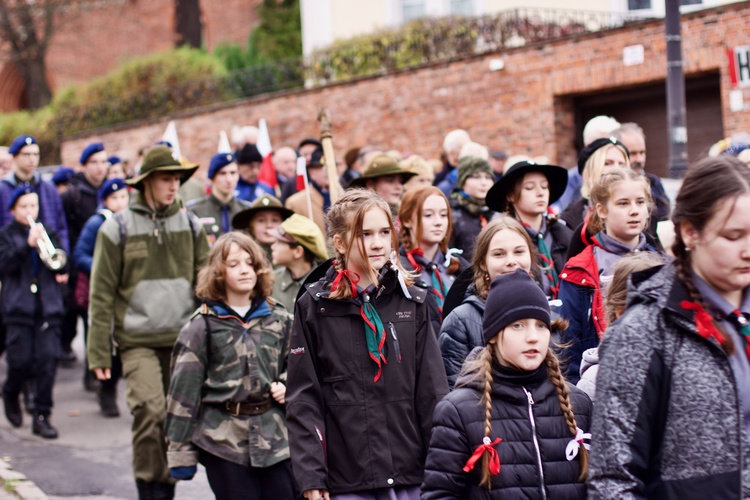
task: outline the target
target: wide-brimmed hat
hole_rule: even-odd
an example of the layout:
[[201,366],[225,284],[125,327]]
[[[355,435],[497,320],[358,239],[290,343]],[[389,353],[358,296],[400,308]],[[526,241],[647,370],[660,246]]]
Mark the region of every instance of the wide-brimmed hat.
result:
[[567,186],[568,178],[568,173],[566,169],[559,166],[547,164],[538,164],[532,161],[528,161],[524,160],[513,164],[503,175],[501,179],[496,182],[488,192],[485,201],[486,205],[492,210],[500,212],[506,211],[508,195],[511,193],[518,179],[523,177],[527,172],[538,172],[542,174],[547,178],[549,185],[549,205],[558,200],[563,194]]
[[183,184],[189,179],[198,168],[198,165],[187,165],[183,166],[172,150],[165,146],[154,146],[147,151],[140,168],[140,175],[131,179],[125,180],[126,184],[142,191],[142,184],[143,180],[153,173],[160,171],[182,173],[180,183]]
[[281,214],[282,219],[286,219],[296,212],[285,207],[278,199],[272,196],[266,194],[253,201],[250,207],[234,215],[232,219],[232,227],[236,230],[244,230],[248,228],[254,216],[258,213],[264,210],[273,210],[277,211]]
[[357,187],[365,187],[368,180],[373,180],[380,177],[392,175],[400,175],[402,179],[402,183],[417,175],[416,173],[407,171],[400,167],[397,161],[389,155],[381,154],[371,160],[371,161],[366,167],[361,177],[352,180],[349,184],[348,188]]

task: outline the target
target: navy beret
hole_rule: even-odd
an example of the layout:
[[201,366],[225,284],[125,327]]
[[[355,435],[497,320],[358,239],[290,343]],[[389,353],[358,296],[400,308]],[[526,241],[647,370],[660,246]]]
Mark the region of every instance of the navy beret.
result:
[[128,187],[125,183],[124,179],[118,178],[113,178],[105,181],[99,189],[97,195],[98,203],[102,204],[105,199],[110,195],[120,190],[125,189]]
[[121,158],[115,155],[108,157],[109,164],[112,165],[118,164],[123,162],[122,161]]
[[91,143],[84,149],[79,160],[81,165],[85,165],[91,156],[97,153],[104,151],[104,147],[103,143]]
[[235,161],[234,155],[227,153],[221,153],[214,155],[211,159],[210,164],[208,170],[207,177],[212,180],[214,177],[221,169]]
[[27,184],[23,184],[15,188],[10,197],[9,203],[8,208],[7,206],[8,211],[12,210],[15,206],[20,197],[29,194],[36,193],[33,187]]
[[69,183],[75,174],[75,172],[72,168],[66,167],[60,167],[54,174],[51,180],[56,186]]
[[23,147],[37,143],[36,139],[32,136],[28,135],[23,135],[14,139],[8,150],[11,155],[16,156],[20,151]]

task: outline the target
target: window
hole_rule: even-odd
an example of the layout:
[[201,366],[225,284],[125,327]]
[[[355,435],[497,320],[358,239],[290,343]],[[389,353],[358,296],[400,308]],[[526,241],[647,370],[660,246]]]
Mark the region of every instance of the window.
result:
[[699,5],[703,3],[702,0],[680,0],[680,5]]
[[470,16],[474,16],[473,0],[450,0],[450,15]]
[[628,0],[628,11],[637,10],[651,9],[651,0]]
[[425,4],[424,0],[403,0],[402,7],[403,22],[406,23],[412,20],[426,16],[425,15]]

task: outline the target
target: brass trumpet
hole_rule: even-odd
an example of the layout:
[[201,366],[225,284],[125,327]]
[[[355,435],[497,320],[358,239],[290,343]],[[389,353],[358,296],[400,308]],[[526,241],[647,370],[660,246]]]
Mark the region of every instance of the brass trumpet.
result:
[[53,271],[57,271],[64,267],[67,261],[67,255],[64,250],[55,248],[48,234],[41,223],[35,222],[32,216],[28,214],[27,219],[32,229],[38,226],[42,226],[42,235],[37,242],[37,248],[40,259],[49,270]]

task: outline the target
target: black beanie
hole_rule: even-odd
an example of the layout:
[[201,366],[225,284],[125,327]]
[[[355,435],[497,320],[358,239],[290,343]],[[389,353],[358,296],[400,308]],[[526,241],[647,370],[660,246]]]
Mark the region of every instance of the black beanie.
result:
[[547,297],[526,271],[522,269],[517,269],[512,273],[497,276],[492,282],[490,291],[486,302],[483,320],[483,336],[486,344],[508,325],[515,321],[523,319],[536,319],[542,321],[549,327],[551,323],[550,311]]

